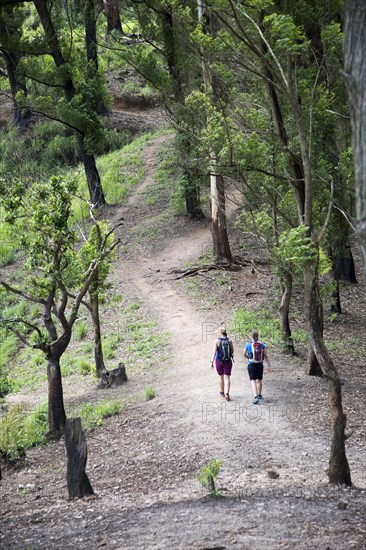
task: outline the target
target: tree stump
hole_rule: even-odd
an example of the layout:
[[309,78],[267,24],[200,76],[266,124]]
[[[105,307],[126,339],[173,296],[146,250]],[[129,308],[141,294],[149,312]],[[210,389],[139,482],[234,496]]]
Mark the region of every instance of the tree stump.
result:
[[85,470],[87,459],[87,450],[85,434],[82,430],[80,418],[66,419],[65,428],[65,442],[67,454],[67,484],[70,499],[93,495],[94,493]]
[[127,381],[126,369],[124,364],[125,363],[121,362],[116,369],[111,370],[102,372],[100,381],[98,385],[98,388],[106,389],[112,386],[119,386],[123,384],[123,383]]

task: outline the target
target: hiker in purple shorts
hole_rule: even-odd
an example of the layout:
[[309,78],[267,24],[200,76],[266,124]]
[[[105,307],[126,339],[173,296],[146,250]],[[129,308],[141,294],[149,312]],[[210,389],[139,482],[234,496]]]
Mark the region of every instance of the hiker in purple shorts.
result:
[[215,340],[213,353],[211,363],[211,367],[213,368],[215,362],[216,369],[219,376],[219,382],[220,396],[225,397],[226,401],[230,401],[230,380],[234,351],[234,347],[232,341],[227,335],[226,328],[220,328],[220,336]]

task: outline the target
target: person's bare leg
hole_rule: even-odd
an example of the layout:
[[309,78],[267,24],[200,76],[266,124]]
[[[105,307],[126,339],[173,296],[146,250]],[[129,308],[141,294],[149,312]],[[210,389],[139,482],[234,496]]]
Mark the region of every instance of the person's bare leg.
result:
[[262,380],[256,380],[257,394],[257,395],[261,395],[262,393]]
[[229,395],[230,391],[230,377],[229,375],[225,375],[224,377],[225,387],[225,395]]
[[224,394],[224,375],[219,375],[219,383],[220,393]]
[[251,380],[251,384],[254,396],[255,398],[257,395],[257,380]]

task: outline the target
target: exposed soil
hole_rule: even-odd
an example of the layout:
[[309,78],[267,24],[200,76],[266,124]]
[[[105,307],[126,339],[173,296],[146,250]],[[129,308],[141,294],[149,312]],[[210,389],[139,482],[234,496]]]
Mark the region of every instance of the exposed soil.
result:
[[[348,441],[347,450],[354,487],[329,487],[326,474],[330,444],[326,386],[323,380],[304,376],[304,349],[295,361],[270,348],[274,372],[265,376],[262,404],[254,406],[241,349],[245,342],[235,335],[236,357],[232,379],[232,402],[220,401],[217,376],[209,365],[216,325],[222,321],[229,323],[233,309],[239,305],[250,310],[270,301],[275,291],[272,275],[265,267],[252,273],[250,267],[226,274],[224,285],[221,272],[211,272],[198,279],[200,294],[194,298],[184,282],[176,280],[172,270],[186,266],[209,248],[211,236],[208,221],[195,222],[163,216],[168,198],[163,194],[155,207],[144,203],[143,196],[152,187],[158,147],[170,137],[164,135],[146,149],[144,158],[148,168],[146,178],[124,206],[108,210],[111,220],[125,219],[121,232],[123,244],[112,279],[123,293],[135,296],[143,303],[147,313],[157,319],[160,330],[170,334],[170,360],[161,364],[156,357],[156,370],[131,377],[127,385],[109,392],[114,399],[129,394],[132,400],[120,416],[111,418],[100,428],[88,434],[88,474],[97,496],[68,502],[65,473],[66,461],[63,440],[29,452],[20,467],[4,470],[1,485],[1,549],[92,549],[100,547],[122,549],[252,549],[365,549],[365,443],[363,399],[365,391],[365,349],[359,350],[350,358],[344,343],[349,336],[364,339],[366,293],[364,284],[342,288],[344,313],[338,321],[327,325],[327,338],[336,343],[335,360],[340,370],[344,389],[344,406],[353,435]],[[223,460],[216,486],[222,491],[222,498],[209,497],[195,478],[201,466],[215,457]],[[96,398],[100,394],[91,381],[83,385],[66,384],[65,399]],[[143,402],[133,398],[150,383],[156,389],[156,398]],[[302,324],[300,291],[295,298],[294,326]],[[142,226],[151,228],[149,236],[140,240]],[[22,394],[21,399],[35,399],[30,395]],[[117,316],[107,322],[119,322]]]

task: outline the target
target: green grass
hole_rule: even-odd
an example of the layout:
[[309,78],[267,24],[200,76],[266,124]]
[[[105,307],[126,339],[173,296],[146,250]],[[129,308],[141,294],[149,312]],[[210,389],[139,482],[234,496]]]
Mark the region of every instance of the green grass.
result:
[[26,347],[22,350],[18,356],[19,360],[13,364],[11,364],[11,368],[8,375],[12,378],[13,384],[13,391],[16,392],[23,388],[36,389],[47,379],[47,366],[45,356],[42,351]]
[[106,400],[96,403],[84,403],[80,408],[73,412],[73,416],[80,417],[81,419],[83,428],[87,430],[91,430],[103,424],[104,419],[112,416],[117,415],[121,412],[122,406],[121,402],[117,401]]
[[147,387],[144,391],[144,396],[146,401],[152,400],[156,395],[155,389],[151,387]]
[[73,331],[73,335],[76,341],[79,341],[84,340],[87,334],[87,323],[85,319],[80,319],[75,323]]
[[258,311],[250,311],[240,308],[235,312],[230,325],[230,333],[244,337],[244,339],[251,339],[251,334],[255,329],[259,332],[261,340],[265,341],[274,345],[280,345],[282,342],[282,337],[279,319],[273,316],[271,312],[266,307]]
[[105,361],[106,360],[110,360],[115,358],[116,356],[116,351],[121,340],[121,335],[118,333],[113,333],[108,335],[102,336],[103,353]]
[[[263,308],[257,311],[250,311],[243,309],[239,309],[234,313],[230,327],[230,332],[250,341],[252,332],[256,329],[259,333],[261,341],[262,340],[276,346],[281,346],[283,342],[282,334],[280,328],[280,323],[277,312],[273,313],[267,308]],[[292,338],[295,343],[308,343],[308,336],[306,331],[301,329],[294,329],[292,332]]]
[[39,405],[29,414],[27,407],[24,403],[14,405],[10,406],[5,417],[0,420],[0,454],[8,460],[14,460],[23,455],[26,449],[46,442],[46,433],[48,428],[47,415],[47,404]]
[[[146,168],[143,162],[142,157],[143,149],[153,141],[161,132],[147,133],[135,139],[130,143],[124,146],[123,148],[101,156],[97,160],[97,166],[102,183],[103,190],[108,204],[122,204],[133,188],[143,180],[146,172]],[[80,221],[89,219],[88,205],[79,199],[75,199],[73,206],[73,210],[76,220]],[[88,193],[85,175],[81,167],[73,172],[77,175],[79,182],[79,193],[84,197],[88,197]]]

